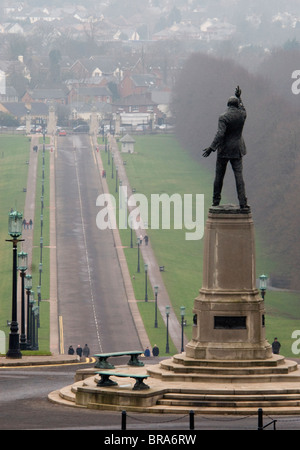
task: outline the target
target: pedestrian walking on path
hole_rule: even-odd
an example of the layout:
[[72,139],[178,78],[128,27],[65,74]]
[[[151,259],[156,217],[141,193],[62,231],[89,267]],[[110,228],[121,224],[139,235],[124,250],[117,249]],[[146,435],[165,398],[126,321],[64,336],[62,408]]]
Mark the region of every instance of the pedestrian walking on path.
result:
[[84,356],[87,358],[89,356],[90,352],[90,350],[87,344],[85,344],[85,345],[82,352],[83,353],[83,357]]
[[74,353],[74,349],[72,345],[70,345],[68,350],[68,354],[71,355],[75,354]]
[[155,344],[152,350],[152,353],[154,357],[158,357],[159,355],[159,349],[156,344]]
[[272,345],[272,350],[274,354],[279,354],[281,345],[277,338],[278,337],[275,337],[273,342]]
[[76,353],[79,358],[80,359],[82,355],[82,349],[80,345],[78,345],[76,351]]

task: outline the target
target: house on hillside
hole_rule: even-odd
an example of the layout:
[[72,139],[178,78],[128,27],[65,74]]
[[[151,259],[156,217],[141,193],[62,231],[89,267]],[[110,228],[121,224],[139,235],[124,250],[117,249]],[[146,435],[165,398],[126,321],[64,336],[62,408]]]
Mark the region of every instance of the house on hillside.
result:
[[121,97],[127,97],[131,95],[139,95],[144,94],[148,92],[153,89],[157,88],[160,83],[160,79],[156,75],[150,74],[137,74],[127,73],[122,80],[119,85],[119,92]]
[[136,95],[132,95],[127,97],[116,100],[113,104],[113,112],[120,115],[122,125],[130,125],[134,127],[138,125],[147,125],[151,128],[157,120],[163,116],[162,112],[158,109],[158,105],[151,99],[151,92],[146,94]]
[[68,104],[72,104],[74,102],[80,102],[92,104],[93,103],[112,103],[112,94],[108,87],[104,86],[95,87],[84,87],[72,88],[68,95]]
[[42,103],[57,103],[63,105],[67,104],[67,97],[63,89],[35,89],[31,91],[27,91],[24,95],[21,101],[25,103],[41,102]]
[[105,57],[97,57],[93,56],[89,58],[79,59],[74,62],[69,69],[72,74],[74,78],[81,79],[95,77],[115,77],[119,78],[122,77],[122,72],[117,62],[111,58]]
[[10,115],[17,119],[21,123],[25,123],[27,115],[30,115],[32,120],[43,119],[47,120],[49,113],[49,106],[44,103],[39,102],[27,104],[20,102],[0,102],[0,111]]
[[109,120],[112,116],[112,108],[111,104],[103,103],[104,102],[90,104],[82,102],[75,102],[69,105],[70,112],[69,116],[69,120],[72,121],[82,120],[89,123],[92,113],[96,112],[97,116],[99,122],[108,118]]
[[4,23],[0,24],[0,33],[5,34],[23,35],[24,33],[24,28],[18,23]]
[[[18,102],[18,95],[14,87],[10,86],[6,86],[5,91],[6,92],[1,92],[1,89],[0,92],[0,102],[4,102],[4,103],[8,102],[12,103],[13,102]],[[0,78],[1,80],[1,76]]]

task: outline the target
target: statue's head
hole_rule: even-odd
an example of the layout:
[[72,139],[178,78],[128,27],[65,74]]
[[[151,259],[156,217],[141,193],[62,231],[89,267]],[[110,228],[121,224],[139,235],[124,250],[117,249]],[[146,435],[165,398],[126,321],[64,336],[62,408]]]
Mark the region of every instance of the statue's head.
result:
[[233,96],[232,96],[228,99],[227,106],[229,106],[238,107],[239,105],[239,99],[237,97]]

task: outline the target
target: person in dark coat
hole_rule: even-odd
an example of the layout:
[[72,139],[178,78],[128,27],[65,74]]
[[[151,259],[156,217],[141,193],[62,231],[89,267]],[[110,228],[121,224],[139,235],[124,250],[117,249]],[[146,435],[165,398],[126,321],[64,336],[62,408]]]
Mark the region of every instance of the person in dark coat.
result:
[[159,349],[156,344],[155,344],[152,350],[152,353],[154,357],[157,357],[159,354]]
[[80,359],[82,355],[82,349],[80,345],[79,344],[76,350],[76,353],[79,357]]
[[276,336],[274,339],[274,342],[272,344],[272,352],[275,354],[279,354],[281,345]]
[[83,356],[88,357],[90,353],[90,350],[87,344],[86,343],[83,349]]
[[74,349],[72,345],[70,345],[68,350],[68,354],[71,355],[75,354],[74,353]]
[[230,97],[227,103],[227,111],[219,117],[218,130],[211,145],[203,151],[203,156],[208,157],[211,152],[217,151],[216,171],[215,176],[213,198],[213,206],[218,206],[220,202],[224,178],[228,162],[230,161],[235,177],[236,186],[240,207],[242,209],[248,208],[243,177],[243,168],[242,159],[246,152],[246,148],[242,133],[245,121],[247,116],[246,111],[241,99],[241,91],[238,85],[235,92],[235,96]]

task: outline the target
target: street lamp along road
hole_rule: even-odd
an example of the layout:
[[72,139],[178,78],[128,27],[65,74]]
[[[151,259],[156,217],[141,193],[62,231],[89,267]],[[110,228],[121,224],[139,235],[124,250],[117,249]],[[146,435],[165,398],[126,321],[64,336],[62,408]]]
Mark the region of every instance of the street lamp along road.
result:
[[29,274],[28,273],[25,277],[25,286],[27,298],[27,333],[26,348],[29,349],[30,349],[31,345],[30,340],[30,298],[32,286],[32,276]]
[[140,244],[140,238],[137,238],[137,242],[138,256],[137,271],[139,274],[140,272],[140,248],[139,250]]
[[170,310],[170,306],[166,306],[165,308],[166,314],[167,333],[166,338],[166,353],[169,353],[169,318]]
[[148,298],[147,285],[147,278],[148,268],[148,264],[144,264],[145,278],[145,302],[148,302]]
[[19,242],[24,241],[24,239],[18,239],[22,234],[22,214],[16,211],[12,211],[9,213],[8,226],[8,233],[12,239],[5,241],[13,243],[13,257],[12,290],[12,318],[9,337],[9,347],[5,357],[10,358],[18,359],[22,358],[22,354],[20,350],[19,334],[17,318],[17,246]]
[[158,307],[157,303],[158,291],[159,287],[158,286],[154,286],[155,298],[155,322],[154,327],[157,328],[158,328],[157,311],[157,305]]
[[20,271],[21,283],[21,330],[20,343],[20,347],[21,351],[26,349],[26,344],[25,323],[25,273],[27,269],[28,254],[27,253],[22,251],[22,252],[18,253],[18,270]]
[[183,306],[180,307],[181,323],[181,332],[182,330],[181,337],[181,352],[185,351],[184,350],[184,321],[185,311],[185,307]]

